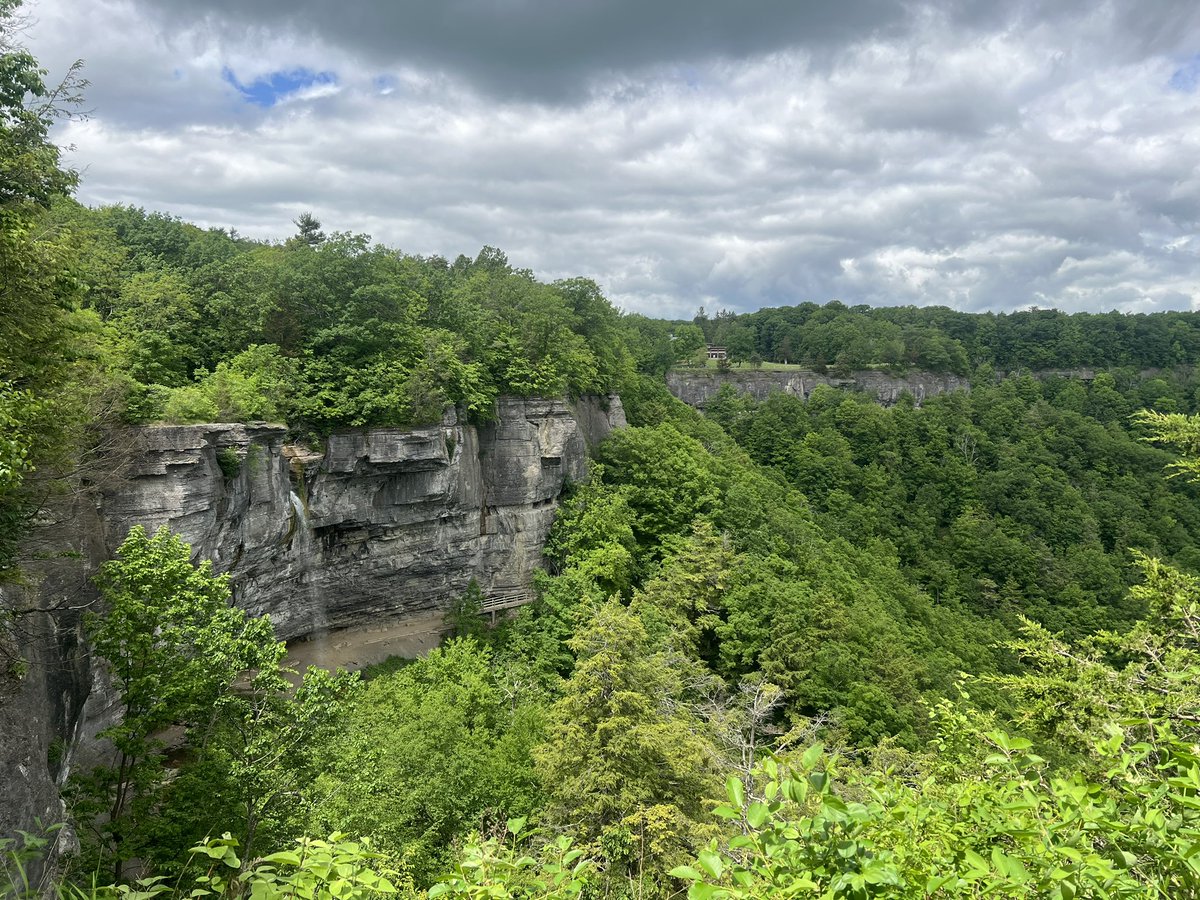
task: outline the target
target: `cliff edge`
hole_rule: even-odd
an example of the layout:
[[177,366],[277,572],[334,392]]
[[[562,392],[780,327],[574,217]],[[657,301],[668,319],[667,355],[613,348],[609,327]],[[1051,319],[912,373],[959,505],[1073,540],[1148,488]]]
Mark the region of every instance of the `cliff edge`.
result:
[[372,428],[333,434],[319,451],[285,444],[285,428],[268,425],[217,424],[143,427],[128,432],[119,474],[69,492],[63,515],[40,524],[30,541],[44,559],[31,565],[27,584],[6,587],[0,606],[16,613],[0,624],[0,770],[10,776],[0,780],[0,836],[62,820],[58,789],[73,767],[86,766],[95,733],[119,714],[101,675],[90,663],[81,631],[82,611],[97,599],[89,578],[135,525],[170,528],[191,545],[195,560],[212,559],[215,571],[229,574],[236,602],[253,615],[270,615],[280,639],[296,640],[334,629],[375,626],[417,615],[436,616],[476,578],[486,597],[527,595],[564,487],[587,476],[588,449],[627,421],[618,396],[575,400],[500,398],[493,421],[478,426],[450,414],[438,425],[412,429]]

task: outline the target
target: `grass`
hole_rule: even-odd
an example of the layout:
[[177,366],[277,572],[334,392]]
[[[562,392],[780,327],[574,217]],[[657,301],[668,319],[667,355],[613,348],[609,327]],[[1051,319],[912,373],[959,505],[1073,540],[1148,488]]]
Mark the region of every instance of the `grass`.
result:
[[[763,361],[760,365],[755,366],[747,362],[730,363],[729,371],[768,371],[811,372],[815,371],[812,367],[798,364]],[[685,372],[718,372],[717,360],[705,360],[703,365],[680,364],[672,367],[672,371]],[[888,364],[880,363],[875,363],[862,366],[854,371],[890,371]],[[905,367],[903,371],[914,371],[913,367]],[[832,371],[825,374],[832,375]]]
[[[748,362],[730,363],[730,371],[811,371],[811,369],[798,364],[788,364],[765,361],[756,367]],[[713,360],[706,360],[704,366],[692,365],[679,365],[672,367],[672,371],[690,372],[698,372],[705,371],[714,372],[718,371],[717,361]]]

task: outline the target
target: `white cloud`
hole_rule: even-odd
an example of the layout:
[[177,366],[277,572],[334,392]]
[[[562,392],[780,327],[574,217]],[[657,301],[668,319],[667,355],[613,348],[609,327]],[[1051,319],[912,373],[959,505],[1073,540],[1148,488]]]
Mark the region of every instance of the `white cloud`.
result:
[[[1200,305],[1196,260],[1200,94],[1175,87],[1200,38],[1188,5],[1172,29],[1147,21],[1131,26],[1123,4],[1094,7],[1069,30],[1050,20],[922,14],[910,28],[859,29],[824,47],[764,38],[739,53],[692,35],[653,62],[648,51],[629,62],[597,50],[583,91],[550,98],[535,90],[491,91],[485,75],[506,62],[501,53],[480,70],[445,48],[442,57],[383,59],[378,42],[346,35],[327,41],[304,29],[278,30],[216,17],[150,16],[133,0],[96,0],[97,15],[85,23],[67,0],[42,0],[31,40],[44,63],[60,70],[73,56],[86,56],[94,117],[63,129],[61,139],[75,144],[74,164],[86,169],[81,200],[138,204],[260,237],[283,237],[297,213],[312,209],[328,229],[363,231],[410,252],[456,255],[490,243],[546,278],[588,274],[627,308],[663,315],[689,315],[697,306],[738,308],[836,298],[848,303],[937,303],[971,309],[1040,306],[1140,309]],[[230,68],[243,83],[300,68],[337,75],[266,110],[249,104],[221,77]],[[546,57],[511,82],[580,76],[573,65]],[[598,45],[612,38],[596,23]]]

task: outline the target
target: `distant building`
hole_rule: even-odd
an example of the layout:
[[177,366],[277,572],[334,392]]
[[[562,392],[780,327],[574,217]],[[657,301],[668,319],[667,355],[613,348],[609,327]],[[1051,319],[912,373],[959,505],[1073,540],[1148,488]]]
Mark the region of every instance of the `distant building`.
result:
[[725,346],[707,345],[707,358],[710,360],[723,360],[727,359],[727,350]]

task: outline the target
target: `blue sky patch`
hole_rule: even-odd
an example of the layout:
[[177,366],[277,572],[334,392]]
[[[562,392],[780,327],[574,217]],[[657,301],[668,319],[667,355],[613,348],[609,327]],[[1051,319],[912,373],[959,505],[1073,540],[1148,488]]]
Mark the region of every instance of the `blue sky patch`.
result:
[[316,72],[303,67],[294,69],[277,71],[258,78],[247,84],[242,83],[231,69],[227,67],[222,70],[223,79],[238,90],[244,100],[251,104],[265,108],[272,107],[284,98],[297,92],[315,86],[337,84],[336,74],[328,71]]
[[1195,92],[1200,85],[1200,53],[1196,53],[1174,72],[1168,83],[1173,89],[1189,93]]

